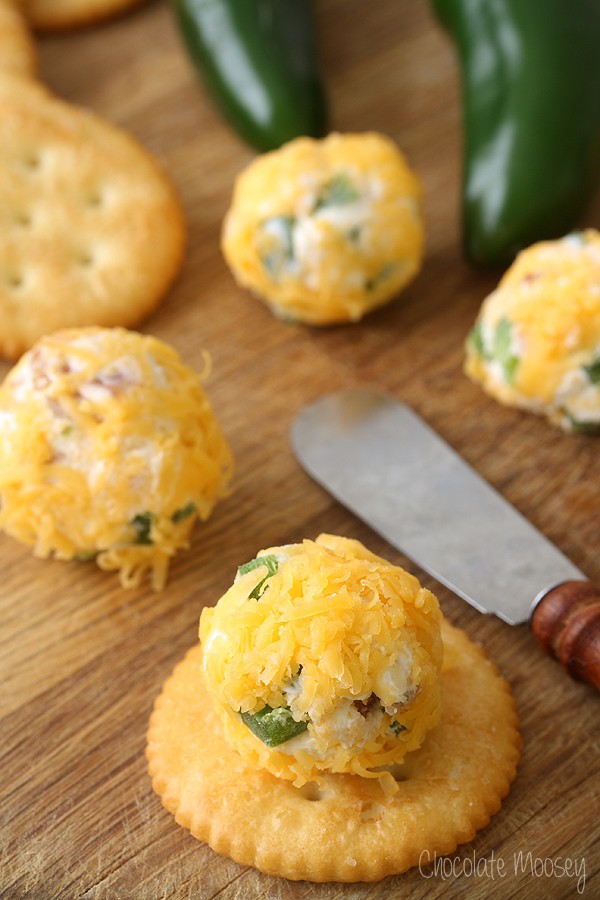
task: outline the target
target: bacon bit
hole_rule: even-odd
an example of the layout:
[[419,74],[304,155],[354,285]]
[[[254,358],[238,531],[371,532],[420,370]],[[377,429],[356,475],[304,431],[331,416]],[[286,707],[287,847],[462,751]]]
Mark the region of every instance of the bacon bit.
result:
[[537,280],[541,277],[541,273],[537,272],[530,272],[523,277],[522,280],[523,283],[528,283]]
[[139,380],[131,376],[131,374],[123,370],[114,369],[108,371],[104,370],[99,373],[90,380],[90,384],[105,388],[112,396],[116,396],[129,387],[139,384]]
[[40,348],[35,348],[30,352],[29,362],[33,378],[33,384],[36,389],[43,389],[50,383],[50,379],[45,370],[44,361],[44,355]]
[[50,396],[46,398],[46,402],[53,416],[57,419],[67,420],[71,421],[71,416],[64,407],[60,399]]
[[354,706],[365,719],[368,715],[379,702],[379,699],[376,694],[372,693],[366,701],[360,700],[353,701]]

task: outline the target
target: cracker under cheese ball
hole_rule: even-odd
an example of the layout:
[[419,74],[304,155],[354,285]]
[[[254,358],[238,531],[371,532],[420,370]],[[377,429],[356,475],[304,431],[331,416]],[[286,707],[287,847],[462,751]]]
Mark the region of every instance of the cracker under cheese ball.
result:
[[186,545],[195,520],[208,518],[217,500],[226,493],[232,469],[231,453],[212,411],[198,375],[181,361],[174,349],[157,339],[119,328],[64,329],[40,340],[10,371],[0,389],[0,528],[35,549],[36,556],[66,559],[94,559],[103,570],[118,570],[124,587],[135,585],[150,571],[155,590],[164,586],[170,557]]
[[359,320],[369,311],[390,301],[414,278],[420,268],[423,251],[423,232],[420,183],[393,142],[378,133],[332,134],[321,140],[302,137],[257,158],[237,178],[230,208],[223,224],[222,251],[239,284],[261,297],[277,316],[318,326]]
[[410,574],[373,554],[357,541],[324,534],[313,541],[262,550],[257,558],[240,567],[235,582],[214,607],[202,611],[199,634],[203,647],[205,680],[230,742],[252,767],[260,767],[299,786],[318,779],[321,773],[348,773],[377,779],[393,791],[395,782],[387,768],[401,763],[407,753],[419,747],[440,716],[439,675],[443,653],[440,632],[441,615],[436,598]]
[[600,432],[600,233],[591,229],[558,240],[541,242],[521,252],[499,283],[498,288],[487,297],[467,342],[465,370],[468,375],[501,403],[526,409],[545,416],[565,431]]

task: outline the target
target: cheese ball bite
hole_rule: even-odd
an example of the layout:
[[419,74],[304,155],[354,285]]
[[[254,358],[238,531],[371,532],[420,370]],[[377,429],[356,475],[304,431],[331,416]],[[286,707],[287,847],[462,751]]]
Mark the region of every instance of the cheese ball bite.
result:
[[124,588],[136,585],[149,572],[155,589],[164,587],[170,558],[187,544],[194,521],[208,519],[217,500],[226,493],[232,467],[231,453],[214,416],[198,375],[183,363],[172,348],[156,338],[117,328],[67,329],[41,339],[8,374],[0,389],[0,528],[33,548],[36,556],[64,559],[95,559],[101,569],[118,571]]
[[502,278],[497,289],[485,299],[474,328],[467,339],[465,371],[468,375],[501,403],[522,408],[544,416],[567,432],[575,431],[600,433],[600,233],[592,229],[556,240],[541,242],[522,252]]
[[322,773],[350,773],[367,778],[379,778],[385,790],[396,790],[390,769],[420,745],[441,714],[438,678],[442,662],[441,615],[436,598],[408,573],[373,554],[357,541],[323,534],[316,540],[264,550],[253,560],[239,568],[235,582],[214,607],[202,611],[199,634],[203,647],[205,681],[229,741],[252,767],[262,768],[299,786],[319,779]]
[[284,319],[318,326],[359,320],[369,311],[390,301],[415,277],[421,265],[424,238],[419,181],[394,143],[378,133],[333,134],[322,140],[300,138],[257,158],[237,178],[230,208],[223,223],[222,248],[226,260],[239,284],[262,298],[277,315]]

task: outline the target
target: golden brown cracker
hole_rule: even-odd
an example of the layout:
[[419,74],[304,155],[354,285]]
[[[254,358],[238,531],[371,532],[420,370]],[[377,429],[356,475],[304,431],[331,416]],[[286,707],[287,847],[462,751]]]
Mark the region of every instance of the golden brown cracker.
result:
[[7,72],[31,77],[35,75],[37,65],[35,47],[28,28],[17,4],[12,0],[0,0],[0,73]]
[[2,74],[0,84],[0,354],[14,359],[42,335],[61,328],[92,325],[133,327],[156,307],[177,273],[183,256],[185,228],[180,205],[171,183],[155,161],[131,136],[95,115],[57,99],[36,81]]
[[28,20],[33,28],[40,31],[63,31],[93,24],[106,20],[122,13],[140,4],[144,0],[20,0]]
[[508,685],[485,655],[463,632],[444,622],[442,631],[446,656],[442,677],[442,721],[394,773],[399,787],[395,795],[386,796],[377,782],[350,775],[325,775],[321,788],[312,783],[299,788],[264,771],[250,769],[226,742],[201,677],[201,645],[192,648],[166,683],[155,705],[148,733],[147,756],[154,788],[179,824],[220,853],[272,875],[314,881],[374,881],[453,851],[458,844],[471,840],[499,808],[516,773],[520,742],[515,704]]

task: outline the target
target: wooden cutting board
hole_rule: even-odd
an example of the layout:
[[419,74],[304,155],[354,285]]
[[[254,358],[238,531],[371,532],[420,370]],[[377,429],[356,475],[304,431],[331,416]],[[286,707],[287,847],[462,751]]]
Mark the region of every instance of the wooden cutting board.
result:
[[[493,485],[594,580],[599,583],[600,441],[591,437],[565,435],[535,417],[498,406],[462,375],[463,340],[498,273],[477,271],[462,260],[459,243],[460,113],[456,59],[424,1],[317,0],[317,19],[335,130],[381,130],[396,139],[421,177],[425,188],[428,243],[424,271],[403,297],[358,325],[321,329],[285,326],[234,284],[219,253],[219,230],[235,175],[253,157],[209,105],[183,52],[167,4],[158,0],[113,23],[62,37],[39,39],[42,78],[62,97],[89,107],[134,133],[164,164],[179,189],[189,224],[188,258],[174,290],[143,328],[174,344],[188,363],[200,369],[204,349],[213,357],[213,374],[207,388],[237,460],[234,492],[196,532],[192,549],[176,559],[166,591],[121,590],[115,577],[83,565],[38,560],[9,538],[0,537],[2,588],[0,632],[1,833],[0,894],[8,898],[111,900],[282,898],[509,897],[600,897],[600,710],[598,694],[568,678],[532,644],[527,631],[478,614],[424,574],[333,501],[302,472],[289,452],[288,429],[297,410],[323,393],[348,385],[380,385],[410,404]],[[512,684],[522,719],[524,750],[517,780],[501,811],[474,842],[459,849],[442,870],[414,871],[375,885],[313,885],[272,878],[220,857],[178,827],[151,790],[144,759],[145,731],[153,700],[176,662],[196,640],[200,609],[215,602],[231,581],[237,565],[263,547],[316,536],[321,530],[361,539],[374,551],[410,568],[438,595],[446,615],[484,646]],[[585,222],[600,225],[598,200]]]

